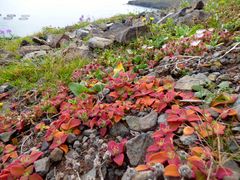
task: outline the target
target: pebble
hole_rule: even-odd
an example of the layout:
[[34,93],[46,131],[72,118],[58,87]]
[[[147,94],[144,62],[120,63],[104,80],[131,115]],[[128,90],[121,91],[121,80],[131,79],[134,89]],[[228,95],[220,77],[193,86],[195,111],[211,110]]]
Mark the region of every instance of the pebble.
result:
[[63,151],[61,150],[62,149],[56,148],[50,153],[50,159],[54,162],[56,162],[61,161],[61,160],[63,156]]

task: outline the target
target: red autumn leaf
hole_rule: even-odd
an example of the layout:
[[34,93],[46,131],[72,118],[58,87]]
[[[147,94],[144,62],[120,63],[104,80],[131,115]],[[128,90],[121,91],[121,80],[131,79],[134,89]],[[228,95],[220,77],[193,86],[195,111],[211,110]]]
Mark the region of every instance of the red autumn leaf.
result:
[[233,173],[231,169],[222,167],[219,167],[216,172],[216,176],[218,179],[222,179],[227,176],[231,176]]
[[37,151],[32,151],[30,155],[25,154],[20,156],[19,159],[20,161],[25,167],[28,166],[33,163],[43,155],[43,152]]
[[67,145],[66,144],[62,144],[61,146],[60,144],[60,149],[62,149],[63,150],[66,155],[69,150]]
[[43,178],[39,175],[36,173],[33,174],[29,176],[29,180],[43,180]]
[[10,172],[13,176],[17,178],[18,177],[22,176],[24,174],[25,168],[21,165],[14,165],[10,167]]
[[52,143],[50,147],[49,148],[49,149],[53,149],[65,143],[67,139],[68,135],[63,132],[58,132],[54,134],[54,138]]
[[122,166],[122,165],[124,161],[124,154],[123,153],[116,155],[113,159],[113,160],[118,166]]
[[61,126],[62,129],[66,131],[70,130],[80,125],[81,123],[81,121],[77,119],[70,119],[67,123],[63,123]]
[[170,176],[171,177],[180,177],[180,175],[178,171],[178,167],[174,164],[169,164],[169,165],[165,167],[164,171],[164,175],[168,177]]

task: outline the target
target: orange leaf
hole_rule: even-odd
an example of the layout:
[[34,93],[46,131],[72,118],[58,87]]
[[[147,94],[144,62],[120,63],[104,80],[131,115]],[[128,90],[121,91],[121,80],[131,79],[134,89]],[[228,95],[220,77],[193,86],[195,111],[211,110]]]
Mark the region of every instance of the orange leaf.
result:
[[82,132],[78,129],[74,129],[73,132],[73,134],[78,135],[82,134],[80,133]]
[[12,167],[11,165],[10,172],[14,177],[19,177],[23,175],[25,170],[23,166],[21,165],[13,165]]
[[134,169],[139,172],[140,171],[145,171],[149,169],[149,166],[147,165],[139,165]]
[[10,153],[10,157],[14,159],[18,157],[17,151],[14,151]]
[[164,171],[164,175],[167,176],[176,177],[180,177],[180,175],[178,171],[178,167],[174,164],[172,164],[168,165],[167,167],[165,167]]
[[186,126],[183,130],[183,134],[186,135],[192,135],[194,132],[194,128],[190,127],[191,126]]
[[190,149],[192,150],[191,151],[194,156],[198,156],[201,157],[201,155],[205,153],[204,149],[201,147],[194,147]]
[[69,150],[67,145],[65,144],[63,144],[59,146],[61,150],[62,149],[63,150],[65,154],[67,154]]
[[167,152],[163,151],[160,152],[151,154],[149,157],[149,162],[147,162],[151,164],[154,163],[152,164],[157,163],[161,163],[165,162],[168,158],[168,156]]

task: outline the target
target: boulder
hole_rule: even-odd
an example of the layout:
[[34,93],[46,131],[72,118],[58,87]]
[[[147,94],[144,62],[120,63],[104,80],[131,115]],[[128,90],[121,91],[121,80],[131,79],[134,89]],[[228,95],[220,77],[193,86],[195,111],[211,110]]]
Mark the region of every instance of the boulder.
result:
[[113,40],[105,38],[99,37],[95,37],[91,38],[88,42],[89,44],[89,47],[94,49],[97,48],[103,49],[108,47],[113,44]]
[[87,58],[91,57],[91,53],[88,47],[89,46],[83,45],[79,47],[75,46],[69,47],[63,50],[61,54],[63,55],[61,56],[64,56],[66,60],[70,60],[78,58]]
[[158,113],[154,111],[153,111],[147,115],[143,117],[132,116],[128,116],[126,117],[126,121],[130,129],[136,131],[146,131],[150,130],[156,126],[158,117]]
[[147,25],[143,23],[139,22],[137,23],[136,23],[132,26],[128,27],[123,30],[118,32],[115,36],[115,40],[120,43],[127,43],[139,36],[146,34],[148,31],[149,33],[149,29]]
[[2,84],[4,85],[0,85],[0,94],[3,93],[7,92],[13,88],[11,85],[7,84]]
[[46,45],[38,46],[28,45],[30,46],[24,46],[20,47],[19,52],[20,55],[24,56],[29,53],[39,51],[49,51],[51,48],[50,47]]
[[39,51],[35,51],[27,54],[23,57],[24,60],[29,59],[31,59],[43,57],[47,55],[47,52],[43,50]]
[[175,21],[178,24],[185,24],[190,26],[191,25],[195,25],[193,24],[200,23],[206,21],[209,16],[209,14],[202,10],[198,10],[196,9],[191,12],[186,14],[185,16],[176,18]]
[[88,36],[90,33],[88,30],[81,29],[77,29],[79,30],[76,30],[76,37],[82,39]]
[[137,166],[139,164],[143,163],[145,158],[146,150],[153,142],[153,140],[150,135],[150,134],[147,133],[143,133],[129,140],[126,144],[126,150],[127,156],[129,160],[131,165],[133,166]]
[[39,45],[48,45],[47,41],[41,38],[37,37],[33,37],[32,40],[33,42]]
[[191,76],[187,75],[183,77],[176,82],[175,89],[178,90],[187,90],[191,91],[192,90],[192,86],[197,85],[204,85],[211,82],[206,75],[205,75],[201,73],[194,75]]
[[50,47],[54,48],[58,48],[63,47],[63,45],[67,43],[70,39],[71,38],[67,35],[65,34],[62,34],[58,35],[49,35],[47,39],[47,42]]

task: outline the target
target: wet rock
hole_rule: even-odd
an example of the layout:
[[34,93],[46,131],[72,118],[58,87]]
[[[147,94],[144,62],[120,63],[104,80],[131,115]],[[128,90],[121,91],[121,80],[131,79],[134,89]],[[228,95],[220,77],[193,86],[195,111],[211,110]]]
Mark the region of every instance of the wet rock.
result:
[[75,143],[73,142],[77,140],[77,136],[74,134],[69,134],[67,139],[67,143],[71,144]]
[[144,162],[145,154],[146,154],[146,150],[153,142],[152,138],[151,138],[150,134],[146,133],[144,133],[139,135],[134,138],[130,139],[126,144],[126,150],[127,156],[129,160],[131,165],[135,166],[139,164]]
[[127,128],[126,127],[123,123],[119,122],[119,123],[114,124],[110,131],[110,133],[111,135],[116,137],[117,136],[125,137],[126,136],[129,134],[129,129]]
[[42,143],[41,150],[42,151],[44,151],[48,149],[50,145],[47,141],[45,141]]
[[29,53],[39,51],[47,51],[51,49],[50,47],[46,45],[38,46],[28,45],[30,46],[26,46],[20,47],[19,52],[20,55],[24,56]]
[[81,144],[78,140],[74,142],[73,147],[75,149],[79,148],[81,145]]
[[47,42],[50,47],[55,48],[59,48],[64,46],[64,43],[65,45],[68,41],[69,43],[70,37],[68,35],[64,34],[60,34],[58,35],[49,35],[47,38]]
[[198,140],[196,135],[192,134],[194,135],[184,135],[180,136],[180,140],[184,145],[188,145],[188,146],[193,144]]
[[191,76],[187,75],[183,77],[176,82],[175,89],[178,90],[192,90],[192,86],[197,85],[204,85],[208,83],[210,83],[210,81],[207,76],[201,73],[194,75]]
[[0,140],[5,143],[9,142],[13,137],[16,131],[17,130],[13,130],[13,131],[1,133],[0,136]]
[[233,107],[237,112],[237,116],[240,121],[240,96],[239,94],[237,101],[234,103]]
[[158,122],[157,120],[158,124],[167,124],[167,118],[166,114],[161,114],[158,118]]
[[89,42],[89,47],[94,49],[97,48],[104,49],[108,47],[113,44],[113,40],[100,37],[94,37],[90,39],[89,38],[88,44]]
[[126,121],[128,125],[131,130],[140,131],[147,131],[155,127],[155,126],[157,122],[158,115],[157,112],[153,111],[147,115],[143,117],[132,116],[128,116],[126,117]]
[[62,149],[56,148],[50,153],[50,159],[54,162],[56,162],[61,161],[61,160],[63,156],[63,151],[61,150]]
[[40,159],[34,162],[34,165],[36,173],[40,173],[39,174],[44,176],[45,175],[48,173],[50,166],[50,159],[47,157]]
[[8,84],[4,84],[0,86],[0,94],[3,93],[7,92],[13,88],[11,85]]
[[146,24],[142,23],[138,23],[134,25],[129,27],[124,30],[121,31],[116,34],[115,39],[117,42],[122,43],[127,43],[133,39],[134,39],[139,36],[146,34],[148,31],[149,33],[149,29]]
[[155,176],[153,172],[149,170],[150,171],[145,171],[135,173],[137,174],[131,179],[134,180],[153,180]]
[[23,57],[24,60],[29,59],[31,59],[43,57],[47,55],[47,52],[43,50],[39,51],[35,51],[27,54]]

